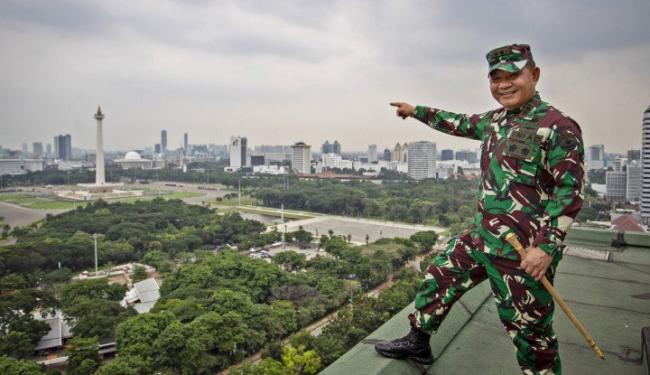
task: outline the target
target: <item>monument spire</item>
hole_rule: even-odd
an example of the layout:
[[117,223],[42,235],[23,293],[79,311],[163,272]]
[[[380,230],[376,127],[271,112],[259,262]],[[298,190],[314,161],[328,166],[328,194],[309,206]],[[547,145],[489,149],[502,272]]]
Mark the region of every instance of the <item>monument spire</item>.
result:
[[101,107],[98,105],[97,113],[93,116],[96,120],[96,180],[95,185],[104,185],[105,183],[104,156],[103,145],[103,140],[102,121],[105,116],[101,111]]

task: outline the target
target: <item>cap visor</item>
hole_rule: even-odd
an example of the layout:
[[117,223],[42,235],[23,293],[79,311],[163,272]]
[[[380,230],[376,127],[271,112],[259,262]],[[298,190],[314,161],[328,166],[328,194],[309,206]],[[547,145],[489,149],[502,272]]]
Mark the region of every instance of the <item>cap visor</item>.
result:
[[529,60],[522,60],[520,61],[514,62],[498,63],[491,66],[490,65],[489,73],[493,72],[495,70],[503,70],[510,73],[516,73],[523,69],[526,65],[528,61]]

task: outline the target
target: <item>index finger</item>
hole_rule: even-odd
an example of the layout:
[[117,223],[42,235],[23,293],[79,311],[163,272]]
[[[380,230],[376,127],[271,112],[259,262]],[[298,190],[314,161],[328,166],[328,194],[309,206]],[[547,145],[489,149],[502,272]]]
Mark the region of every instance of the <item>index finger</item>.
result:
[[399,107],[403,104],[405,103],[401,102],[390,102],[390,104],[389,102],[390,106]]

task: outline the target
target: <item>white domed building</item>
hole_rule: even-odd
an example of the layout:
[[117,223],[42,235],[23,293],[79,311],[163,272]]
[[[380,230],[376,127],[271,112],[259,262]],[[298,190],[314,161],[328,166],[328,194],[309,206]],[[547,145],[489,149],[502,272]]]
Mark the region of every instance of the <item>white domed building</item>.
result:
[[117,159],[113,162],[125,169],[139,168],[144,169],[149,169],[153,168],[153,161],[151,160],[142,158],[138,152],[134,151],[129,151],[123,159]]

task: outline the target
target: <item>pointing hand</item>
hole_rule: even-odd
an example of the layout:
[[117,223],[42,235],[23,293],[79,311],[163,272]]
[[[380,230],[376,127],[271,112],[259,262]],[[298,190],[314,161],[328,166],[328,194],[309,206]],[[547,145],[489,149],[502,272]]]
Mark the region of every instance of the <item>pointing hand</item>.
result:
[[415,107],[407,103],[403,102],[391,102],[390,105],[396,107],[397,107],[396,114],[398,116],[402,118],[403,119],[405,119],[415,114]]

